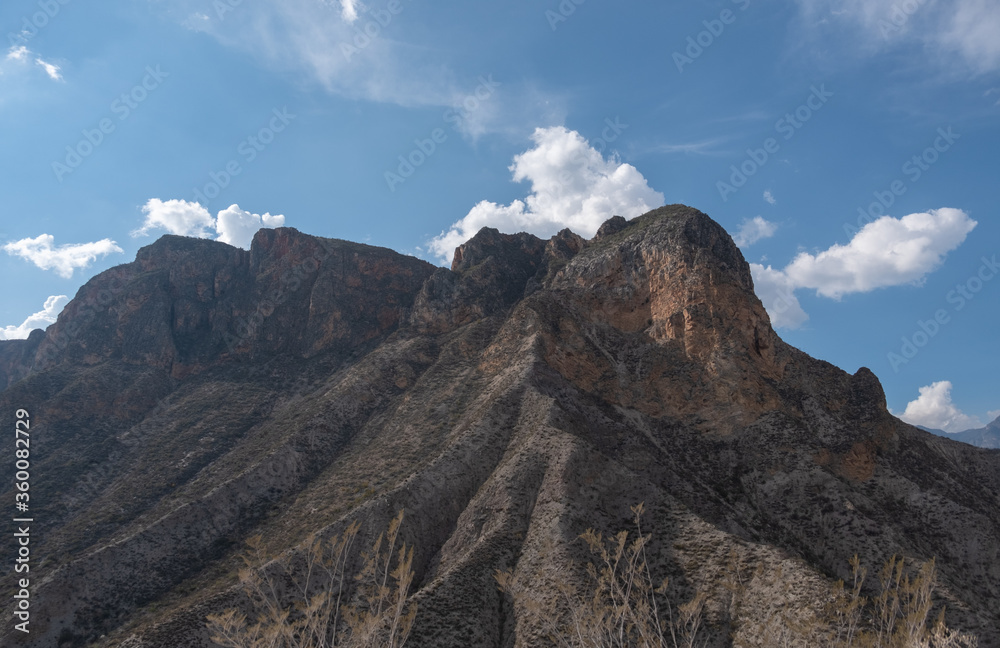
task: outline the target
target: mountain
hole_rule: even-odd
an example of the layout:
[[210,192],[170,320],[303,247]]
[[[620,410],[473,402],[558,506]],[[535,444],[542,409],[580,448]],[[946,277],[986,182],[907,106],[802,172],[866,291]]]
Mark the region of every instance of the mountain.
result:
[[[135,261],[103,272],[86,283],[47,331],[0,345],[0,411],[31,414],[30,530],[31,634],[1,628],[3,646],[208,647],[205,615],[242,603],[235,576],[245,539],[260,533],[269,551],[294,557],[311,534],[328,538],[360,520],[362,547],[403,508],[403,539],[413,547],[417,614],[408,647],[537,646],[539,629],[522,605],[496,587],[495,572],[508,569],[540,596],[559,601],[558,582],[583,582],[588,551],[578,536],[591,527],[608,534],[630,527],[630,506],[644,502],[650,568],[657,578],[670,577],[678,602],[705,591],[709,646],[757,646],[762,627],[777,609],[800,617],[816,610],[855,553],[873,571],[895,553],[914,564],[936,558],[935,610],[944,604],[949,626],[978,634],[983,647],[1000,641],[1000,454],[928,434],[891,416],[878,378],[864,367],[851,374],[789,346],[776,335],[754,290],[749,265],[724,229],[696,209],[673,204],[629,221],[614,216],[588,241],[565,229],[548,240],[485,228],[457,250],[450,270],[384,249],[306,235],[289,228],[258,231],[249,252],[211,241],[166,236],[139,251]],[[15,502],[15,464],[0,461],[4,502]],[[746,591],[736,604],[725,582],[735,563]],[[5,560],[4,591],[18,591],[10,560]],[[14,435],[3,436],[3,457],[14,457]],[[4,556],[16,551],[14,536],[5,533]]]
[[940,436],[942,436],[983,448],[996,449],[1000,449],[1000,416],[984,427],[980,428],[971,429],[956,433],[948,433],[943,430],[927,428],[923,426],[917,426],[924,430]]

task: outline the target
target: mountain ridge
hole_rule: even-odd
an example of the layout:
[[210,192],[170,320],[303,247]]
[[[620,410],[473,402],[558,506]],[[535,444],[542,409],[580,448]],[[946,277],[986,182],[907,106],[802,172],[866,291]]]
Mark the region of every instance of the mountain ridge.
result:
[[[557,574],[577,573],[586,553],[575,539],[588,526],[617,532],[631,505],[645,500],[654,540],[652,568],[676,582],[680,592],[707,591],[711,645],[751,645],[773,599],[805,614],[856,552],[873,567],[898,552],[914,562],[938,557],[938,606],[947,604],[949,623],[994,641],[999,623],[1000,455],[929,435],[890,416],[878,378],[864,367],[850,374],[787,345],[774,333],[741,253],[721,226],[693,208],[673,204],[629,221],[612,217],[589,242],[566,230],[547,240],[486,229],[458,248],[450,271],[380,248],[314,237],[287,228],[259,231],[249,251],[176,237],[145,246],[135,260],[89,280],[45,335],[0,348],[1,404],[29,409],[38,426],[37,494],[40,537],[34,632],[24,646],[208,646],[203,616],[240,600],[232,581],[242,539],[263,532],[271,550],[293,554],[310,532],[326,537],[361,519],[370,535],[402,508],[408,512],[403,535],[415,548],[417,614],[413,646],[528,646],[538,630],[492,580],[495,569],[510,569],[553,595]],[[730,549],[765,574],[783,569],[785,584],[760,575],[735,618],[725,610],[720,579]]]
[[980,428],[972,428],[958,432],[953,433],[938,429],[930,428],[918,425],[917,427],[923,430],[939,436],[953,439],[979,447],[993,449],[1000,449],[1000,415],[998,417],[986,425]]

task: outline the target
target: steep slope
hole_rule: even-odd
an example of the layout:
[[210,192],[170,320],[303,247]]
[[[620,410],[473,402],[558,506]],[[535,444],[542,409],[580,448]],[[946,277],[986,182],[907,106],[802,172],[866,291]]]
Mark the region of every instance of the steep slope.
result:
[[[653,572],[671,578],[678,601],[705,590],[711,645],[759,646],[761,626],[778,606],[809,613],[857,553],[872,567],[897,552],[916,562],[937,557],[939,599],[951,625],[979,633],[982,646],[1000,643],[1000,454],[937,438],[892,418],[876,376],[862,367],[853,376],[787,346],[774,333],[753,288],[748,266],[726,232],[704,214],[683,206],[667,206],[631,221],[612,218],[590,242],[566,230],[548,241],[486,229],[458,249],[450,271],[384,250],[306,236],[289,229],[260,231],[249,253],[212,242],[166,237],[140,252],[138,259],[89,281],[46,334],[0,350],[0,373],[12,383],[0,395],[3,411],[30,410],[36,444],[32,498],[39,539],[32,547],[34,586],[31,638],[6,634],[2,640],[26,646],[208,646],[204,616],[241,600],[232,580],[243,538],[261,532],[274,551],[293,551],[312,532],[330,536],[358,518],[370,535],[403,507],[405,539],[414,545],[418,614],[409,646],[537,646],[538,627],[494,584],[495,569],[508,570],[554,596],[559,579],[581,582],[585,549],[576,537],[590,526],[613,532],[628,526],[629,505],[646,502]],[[746,572],[748,592],[732,607],[723,584],[734,551]]]

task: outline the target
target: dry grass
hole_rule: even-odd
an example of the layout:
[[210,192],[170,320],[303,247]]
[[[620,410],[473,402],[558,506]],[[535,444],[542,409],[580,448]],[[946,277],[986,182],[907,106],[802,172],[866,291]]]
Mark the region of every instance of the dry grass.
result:
[[[707,592],[699,591],[688,601],[675,606],[666,595],[668,581],[655,582],[647,566],[646,547],[652,537],[641,532],[642,504],[634,508],[635,536],[623,531],[608,539],[590,529],[580,536],[596,559],[586,566],[593,587],[583,594],[565,581],[556,584],[561,601],[542,600],[536,588],[520,583],[512,571],[495,573],[500,590],[512,596],[517,610],[550,641],[562,648],[692,648],[708,644],[710,631],[705,618]],[[839,648],[977,648],[977,637],[947,628],[943,608],[933,622],[930,617],[935,569],[933,560],[908,571],[903,560],[894,556],[879,570],[877,594],[870,599],[862,595],[867,573],[856,555],[851,561],[852,582],[836,582],[826,605],[812,611],[792,605],[792,592],[778,588],[780,600],[770,601],[763,622],[755,625],[752,640],[757,645],[781,648],[823,646]],[[769,575],[761,574],[762,566],[749,575],[734,548],[722,587],[726,601],[721,601],[732,629],[742,623],[740,611],[753,583],[766,575],[765,580],[786,581],[780,569]]]
[[[400,511],[374,543],[370,551],[363,554],[364,566],[352,580],[347,574],[354,544],[361,526],[355,521],[343,533],[324,542],[312,537],[305,543],[305,567],[294,578],[287,563],[266,554],[260,535],[251,539],[239,576],[241,584],[257,616],[251,622],[242,611],[233,608],[207,618],[213,643],[227,648],[401,648],[405,643],[416,614],[416,605],[408,597],[414,574],[412,568],[413,550],[402,544],[397,548],[404,513]],[[294,590],[292,605],[284,605],[282,592],[290,587]],[[352,595],[349,585],[353,579],[358,584]]]
[[[364,565],[353,579],[347,572],[360,527],[356,522],[326,543],[312,538],[305,545],[304,568],[292,569],[290,565],[267,554],[260,536],[251,539],[239,580],[257,616],[252,620],[235,608],[207,618],[213,642],[225,648],[400,648],[405,644],[417,611],[408,594],[413,581],[413,550],[399,543],[402,510],[362,557]],[[555,584],[558,597],[544,596],[535,584],[522,582],[511,570],[494,573],[500,590],[511,597],[522,621],[559,648],[700,648],[709,644],[710,635],[721,629],[706,627],[707,591],[698,591],[686,602],[675,604],[667,594],[668,580],[654,581],[645,553],[652,536],[642,534],[642,503],[632,508],[635,529],[606,537],[590,528],[580,536],[593,558],[586,568],[591,586],[582,590],[564,579]],[[857,555],[851,561],[851,582],[837,581],[825,603],[810,611],[795,608],[791,592],[781,591],[767,607],[766,618],[754,628],[752,640],[768,647],[829,646],[837,648],[977,648],[977,637],[947,628],[943,610],[931,621],[935,568],[933,560],[908,569],[903,559],[894,556],[880,568],[873,597],[863,596],[867,573]],[[734,548],[722,589],[730,630],[740,624],[741,610],[761,569],[750,575]],[[769,576],[784,582],[780,568]],[[296,601],[290,606],[280,603],[290,598]]]
[[495,577],[501,591],[511,595],[517,608],[556,645],[567,648],[689,648],[702,645],[699,641],[706,595],[700,591],[689,601],[675,608],[665,596],[668,580],[657,583],[652,578],[646,558],[646,547],[652,536],[642,534],[641,517],[644,508],[642,504],[632,508],[636,530],[634,538],[625,530],[607,539],[590,528],[580,536],[596,559],[586,567],[594,588],[586,593],[580,593],[567,582],[556,583],[563,600],[558,602],[540,600],[536,590],[518,580],[511,571],[497,571]]
[[934,560],[924,563],[908,574],[903,559],[893,556],[883,565],[878,574],[879,585],[876,596],[871,601],[861,595],[867,572],[856,554],[851,560],[852,580],[848,588],[842,580],[834,586],[832,599],[827,616],[833,628],[831,642],[839,648],[975,648],[978,644],[977,637],[946,628],[943,608],[934,622],[930,620],[935,567]]

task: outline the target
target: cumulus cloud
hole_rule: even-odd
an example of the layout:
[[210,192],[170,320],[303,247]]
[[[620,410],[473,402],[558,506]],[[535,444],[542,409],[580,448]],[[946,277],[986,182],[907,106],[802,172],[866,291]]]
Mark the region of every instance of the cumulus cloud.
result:
[[808,320],[808,315],[802,308],[794,292],[796,286],[786,274],[769,266],[765,266],[751,262],[750,266],[754,282],[755,291],[768,313],[773,326],[784,328],[798,328]]
[[942,208],[924,213],[911,214],[898,219],[886,216],[866,225],[845,245],[835,245],[818,254],[800,253],[784,271],[798,287],[815,289],[818,294],[836,299],[846,294],[857,292],[867,292],[878,288],[919,282],[927,274],[941,265],[946,254],[960,245],[977,223],[960,209]]
[[42,329],[55,322],[59,313],[70,299],[65,295],[49,296],[45,302],[42,310],[27,317],[21,325],[9,325],[0,329],[0,340],[26,339],[33,329]]
[[285,219],[283,215],[273,215],[266,213],[262,216],[258,214],[254,214],[240,208],[236,203],[226,209],[219,212],[215,228],[219,235],[217,240],[245,249],[249,248],[254,234],[263,227],[269,228],[280,227],[284,225]]
[[948,253],[958,247],[977,223],[960,209],[942,208],[896,218],[884,216],[866,225],[845,245],[836,245],[816,254],[801,252],[783,269],[779,270],[757,264],[751,264],[757,292],[772,318],[773,325],[794,328],[808,319],[793,294],[796,289],[805,288],[812,289],[822,296],[838,299],[848,294],[907,284],[918,284],[929,273],[939,267]]
[[760,216],[757,216],[749,220],[744,220],[734,237],[734,242],[740,247],[747,247],[760,240],[766,238],[773,236],[777,229],[777,224],[766,220]]
[[263,227],[271,228],[284,226],[285,216],[267,213],[260,215],[241,209],[236,203],[218,213],[218,218],[213,218],[208,210],[199,203],[176,199],[164,201],[153,197],[141,208],[145,216],[143,225],[132,233],[133,237],[146,236],[155,231],[162,230],[172,234],[202,238],[214,238],[219,241],[245,249],[249,247],[254,234]]
[[27,238],[5,244],[4,249],[8,254],[19,256],[30,261],[43,270],[53,270],[60,276],[66,278],[72,277],[74,270],[86,268],[100,256],[105,256],[112,253],[122,253],[123,251],[113,240],[105,239],[92,243],[54,245],[54,236],[44,233],[34,238]]
[[765,190],[763,194],[763,199],[767,202],[772,205],[776,204],[776,200],[770,190]]
[[466,216],[429,242],[430,250],[445,262],[449,260],[455,248],[472,237],[483,227],[490,226],[506,232],[524,231],[546,238],[567,227],[585,237],[593,236],[601,224],[615,214],[631,218],[663,204],[664,196],[649,187],[646,180],[634,166],[620,162],[615,156],[606,158],[586,141],[578,132],[561,127],[537,128],[532,136],[534,147],[516,156],[510,168],[515,182],[530,181],[531,188],[527,198],[503,205],[484,200],[473,207]]
[[132,233],[132,237],[145,236],[155,230],[164,230],[171,234],[204,238],[209,236],[208,229],[214,229],[215,223],[208,210],[198,203],[175,199],[164,201],[152,197],[142,208],[145,218],[143,225]]
[[977,417],[965,415],[954,404],[951,397],[952,383],[948,381],[938,381],[928,386],[920,387],[918,398],[908,403],[905,410],[899,417],[907,423],[942,430],[951,433],[982,427],[982,423]]

